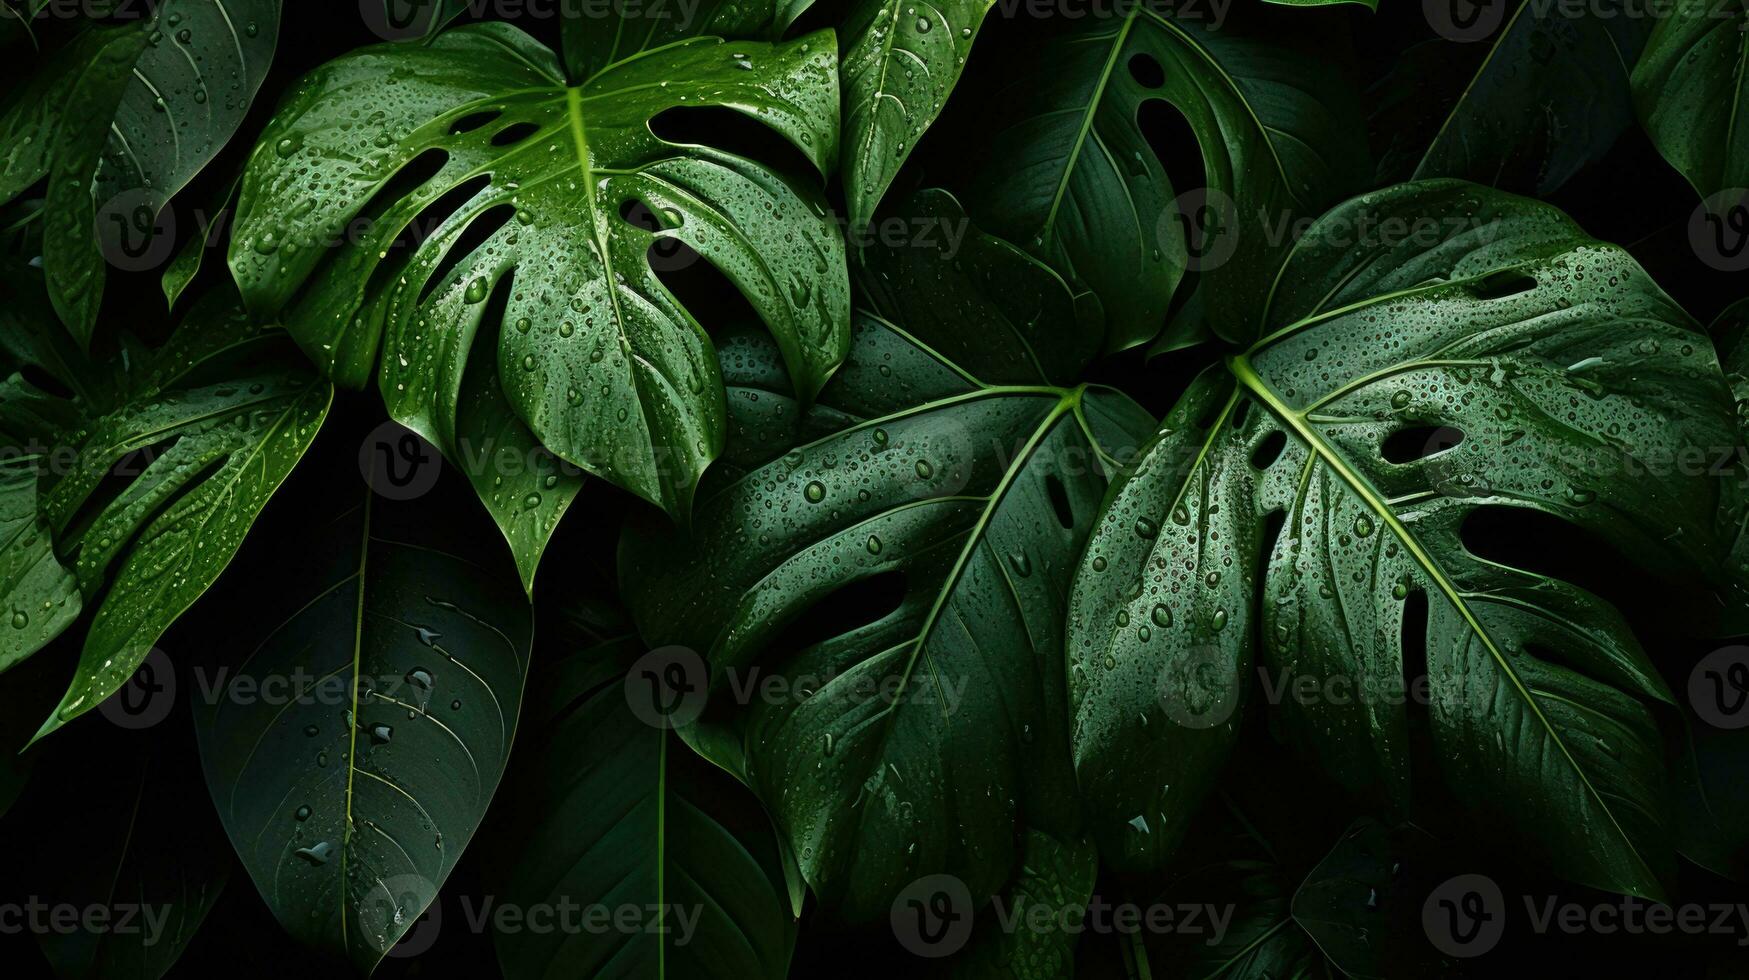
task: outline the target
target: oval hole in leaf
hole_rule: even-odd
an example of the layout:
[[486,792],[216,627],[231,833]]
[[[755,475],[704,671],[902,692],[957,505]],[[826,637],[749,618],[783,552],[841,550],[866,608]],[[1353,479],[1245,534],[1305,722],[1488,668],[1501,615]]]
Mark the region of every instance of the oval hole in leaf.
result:
[[1391,433],[1384,441],[1380,452],[1389,463],[1404,464],[1427,458],[1455,447],[1463,441],[1464,433],[1458,428],[1447,426],[1414,426]]

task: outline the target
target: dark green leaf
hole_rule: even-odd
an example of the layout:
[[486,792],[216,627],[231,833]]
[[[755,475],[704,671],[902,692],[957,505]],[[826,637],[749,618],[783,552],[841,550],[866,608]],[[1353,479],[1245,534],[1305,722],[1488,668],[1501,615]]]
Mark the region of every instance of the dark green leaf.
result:
[[[721,270],[769,325],[800,392],[811,396],[842,358],[847,343],[848,295],[842,242],[826,216],[819,193],[750,161],[703,146],[671,144],[652,135],[647,123],[666,109],[723,105],[756,118],[799,147],[824,173],[838,144],[832,37],[823,32],[780,45],[695,38],[618,62],[579,87],[566,87],[554,54],[507,24],[457,28],[424,45],[386,45],[358,50],[308,76],[265,132],[246,170],[230,264],[253,311],[280,314],[306,351],[343,385],[363,385],[382,349],[381,389],[393,415],[457,460],[469,454],[455,419],[472,347],[488,349],[508,408],[553,454],[684,517],[697,479],[722,446],[721,380],[704,329],[656,277],[645,254],[659,239],[678,238]],[[623,215],[641,204],[663,228],[653,233]],[[410,225],[421,242],[408,256],[392,255]],[[417,175],[416,161],[442,162],[434,176]],[[485,238],[471,250],[461,242],[468,234]]]
[[1724,189],[1749,187],[1749,45],[1749,5],[1698,0],[1681,0],[1658,21],[1632,74],[1633,98],[1644,126],[1663,156],[1705,197]]
[[[1115,489],[1076,577],[1069,627],[1077,771],[1104,854],[1119,865],[1158,866],[1232,736],[1234,707],[1256,643],[1272,676],[1332,678],[1380,696],[1283,700],[1275,714],[1290,739],[1311,746],[1337,780],[1402,806],[1409,800],[1408,705],[1387,695],[1406,684],[1404,607],[1411,594],[1426,596],[1427,717],[1444,781],[1469,808],[1477,830],[1581,883],[1655,898],[1671,858],[1661,753],[1649,706],[1672,698],[1618,611],[1596,595],[1545,575],[1474,556],[1461,538],[1465,520],[1486,507],[1547,516],[1592,537],[1658,576],[1718,588],[1728,533],[1717,525],[1728,480],[1685,474],[1666,454],[1736,445],[1731,399],[1707,338],[1621,249],[1594,241],[1553,208],[1460,182],[1433,180],[1361,197],[1329,213],[1303,238],[1271,298],[1268,337],[1198,382],[1128,478]],[[1385,440],[1442,426],[1462,431],[1462,442],[1444,450],[1422,436],[1407,460],[1392,461]],[[1410,234],[1355,242],[1354,230],[1397,220]],[[1276,512],[1283,528],[1273,541],[1261,533]],[[1136,624],[1161,624],[1144,638]],[[1154,833],[1137,833],[1137,813]]]
[[660,907],[663,931],[612,932],[605,936],[563,931],[500,933],[494,941],[507,978],[653,976],[781,980],[786,975],[796,930],[778,858],[776,837],[759,805],[728,777],[699,760],[670,730],[650,725],[629,709],[623,667],[644,648],[631,636],[579,652],[548,649],[550,664],[539,688],[551,710],[519,749],[509,822],[497,829],[501,856],[488,867],[490,889],[502,904],[523,909],[635,907],[646,916]]
[[518,718],[532,629],[528,604],[500,564],[478,565],[451,513],[376,500],[367,490],[345,514],[301,531],[302,553],[275,557],[283,592],[270,603],[264,596],[246,618],[253,653],[217,679],[211,695],[196,703],[196,722],[209,788],[234,847],[272,912],[295,939],[368,973],[431,903],[480,823],[505,767]]
[[[1061,596],[1109,470],[1152,426],[1148,415],[1110,390],[983,383],[903,331],[866,315],[855,330],[851,357],[801,425],[800,440],[768,446],[764,464],[709,486],[688,538],[662,522],[638,521],[621,540],[621,580],[645,638],[709,652],[715,704],[687,739],[751,786],[773,813],[813,890],[851,921],[885,915],[895,894],[919,876],[944,872],[961,878],[980,902],[1007,884],[1023,826],[1071,838],[1079,825],[1064,728]],[[902,576],[902,596],[888,613],[832,621],[841,596],[882,576]],[[785,626],[804,616],[831,622],[827,637],[797,650],[780,639]],[[731,382],[769,377],[773,352],[757,360],[739,348],[724,364]],[[751,680],[773,676],[808,695],[770,699],[738,695]],[[1016,362],[992,349],[995,364]]]

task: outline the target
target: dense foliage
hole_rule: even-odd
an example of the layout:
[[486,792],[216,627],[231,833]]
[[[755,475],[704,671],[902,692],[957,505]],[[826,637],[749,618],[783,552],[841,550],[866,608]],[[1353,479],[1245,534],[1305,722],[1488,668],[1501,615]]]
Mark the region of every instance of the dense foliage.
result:
[[1456,0],[361,0],[5,0],[0,18],[0,344],[0,824],[15,847],[0,886],[0,946],[9,968],[81,978],[226,971],[535,977],[804,977],[887,970],[962,977],[1394,977],[1507,972],[1559,955],[1563,969],[1721,977],[1749,967],[1749,373],[1749,8],[1739,0]]

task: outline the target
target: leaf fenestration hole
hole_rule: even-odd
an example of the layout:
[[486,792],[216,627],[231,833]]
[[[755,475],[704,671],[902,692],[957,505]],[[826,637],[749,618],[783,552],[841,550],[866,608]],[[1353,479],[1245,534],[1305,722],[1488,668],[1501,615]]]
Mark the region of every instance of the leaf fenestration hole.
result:
[[1128,69],[1132,77],[1141,85],[1150,89],[1158,89],[1164,85],[1164,70],[1158,61],[1151,55],[1139,52],[1128,61]]
[[494,147],[505,147],[522,141],[539,132],[540,126],[530,122],[517,122],[503,128],[494,134],[490,142]]
[[1044,477],[1044,485],[1048,499],[1060,525],[1065,529],[1073,529],[1075,525],[1074,513],[1063,481],[1057,472],[1047,472]]
[[880,621],[899,609],[905,598],[907,587],[905,574],[897,570],[889,570],[845,584],[811,604],[781,629],[764,647],[780,662],[832,638],[848,634]]
[[1278,459],[1285,449],[1287,442],[1286,434],[1278,429],[1273,431],[1260,442],[1253,451],[1250,462],[1253,468],[1261,471],[1266,469]]
[[[507,203],[488,208],[474,217],[463,231],[450,245],[422,288],[419,300],[422,304],[429,295],[448,281],[459,265],[471,256],[514,217],[515,208]],[[436,212],[452,199],[459,199],[454,206],[459,209],[486,185],[477,182],[490,179],[482,177],[457,188],[434,205],[431,211]],[[469,191],[469,184],[477,185],[465,199],[460,196]]]
[[1538,281],[1526,273],[1514,270],[1503,270],[1484,277],[1468,286],[1469,291],[1477,298],[1483,300],[1493,300],[1502,299],[1533,290],[1538,287]]
[[474,131],[483,127],[500,117],[503,113],[498,110],[487,110],[468,114],[456,120],[451,126],[449,130],[450,135],[459,135]]
[[1462,430],[1449,426],[1413,426],[1392,432],[1382,443],[1381,453],[1386,461],[1396,464],[1404,464],[1427,458],[1458,446],[1465,437]]

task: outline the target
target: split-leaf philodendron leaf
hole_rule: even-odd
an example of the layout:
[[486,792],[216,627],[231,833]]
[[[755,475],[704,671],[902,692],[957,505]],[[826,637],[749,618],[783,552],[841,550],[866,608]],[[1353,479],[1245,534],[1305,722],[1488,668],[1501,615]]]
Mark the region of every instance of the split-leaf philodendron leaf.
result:
[[533,631],[528,603],[493,553],[457,538],[453,513],[427,513],[424,503],[383,502],[361,487],[354,506],[319,524],[299,555],[277,556],[284,596],[239,618],[253,631],[195,711],[206,780],[232,844],[275,918],[297,939],[368,974],[433,901],[477,829],[504,771],[517,724]]
[[[1036,53],[1037,70],[1018,74],[995,100],[992,115],[999,127],[990,142],[986,167],[967,195],[968,209],[986,228],[1022,246],[1098,296],[1107,317],[1106,350],[1115,351],[1148,342],[1165,326],[1169,304],[1187,271],[1198,271],[1209,288],[1203,302],[1214,331],[1231,340],[1247,342],[1257,334],[1258,284],[1272,278],[1297,220],[1308,219],[1358,181],[1365,152],[1357,95],[1342,74],[1319,71],[1316,34],[1261,33],[1236,23],[1216,30],[1192,17],[1170,17],[1153,4],[1123,4],[1124,18],[1089,19]],[[1161,100],[1181,113],[1200,147],[1205,184],[1177,187],[1142,130],[1142,113]]]
[[[487,383],[464,372],[476,345],[492,353],[478,368],[496,373],[505,409],[555,455],[684,517],[700,475],[723,448],[722,382],[705,331],[653,272],[646,253],[660,238],[681,240],[724,274],[769,327],[804,398],[824,383],[848,347],[848,290],[843,244],[816,188],[751,160],[702,145],[669,143],[652,133],[650,121],[672,108],[721,107],[750,116],[792,143],[824,174],[832,169],[838,140],[833,36],[825,31],[780,44],[693,38],[627,57],[570,86],[555,54],[508,24],[491,23],[454,28],[429,42],[364,48],[315,70],[299,85],[264,132],[244,178],[230,263],[252,311],[280,316],[305,350],[340,384],[362,386],[381,357],[380,386],[391,413],[457,461],[471,454],[455,416],[468,387]],[[660,227],[652,232],[627,216],[634,205],[646,208]],[[395,240],[410,232],[418,243],[409,250]]]
[[61,48],[43,55],[43,67],[0,99],[0,201],[13,198],[47,177],[43,242],[48,291],[57,311],[82,346],[89,346],[104,290],[106,260],[144,257],[156,242],[155,221],[171,199],[217,155],[243,121],[273,59],[281,10],[281,0],[160,0],[154,4],[122,3],[113,20],[93,20]]
[[[689,536],[658,520],[631,524],[621,544],[621,581],[648,641],[688,645],[706,657],[712,672],[712,706],[687,737],[708,756],[744,779],[773,813],[812,889],[851,921],[885,915],[900,889],[923,874],[955,874],[980,901],[1002,889],[1019,857],[1018,833],[1028,827],[1072,839],[1079,825],[1063,714],[1062,604],[1073,565],[1112,468],[1152,430],[1152,419],[1127,398],[1109,389],[1052,387],[1035,373],[1031,382],[986,383],[973,372],[984,366],[1015,373],[1019,366],[998,343],[977,352],[986,365],[953,363],[895,325],[863,314],[854,333],[851,357],[808,415],[797,420],[780,393],[736,402],[751,419],[737,431],[783,433],[772,417],[788,418],[791,439],[773,438],[762,464],[706,485]],[[804,639],[784,632],[796,619],[830,617],[829,609],[885,582],[895,594],[874,615],[832,622]],[[774,351],[740,344],[725,353],[725,373],[733,385],[772,377]],[[783,677],[799,696],[769,700],[748,692],[748,683],[768,674]]]
[[[39,738],[100,704],[126,682],[167,628],[223,573],[261,509],[304,454],[327,413],[333,389],[298,360],[279,329],[251,325],[230,293],[214,292],[197,303],[168,343],[150,354],[126,347],[107,379],[85,364],[40,308],[16,293],[0,310],[0,364],[36,371],[74,394],[70,399],[49,393],[18,372],[0,382],[0,433],[6,444],[30,449],[30,471],[35,478],[35,515],[6,540],[0,568],[27,570],[11,594],[14,624],[38,624],[1,648],[0,670],[29,655],[70,624],[83,603],[96,608],[76,673],[59,709],[43,723]],[[13,480],[9,500],[22,506],[29,495]],[[72,578],[49,570],[49,560],[57,561]]]
[[[1418,670],[1405,653],[1424,647],[1436,770],[1410,772],[1408,713],[1417,706],[1384,697],[1285,699],[1274,709],[1286,730],[1344,784],[1406,806],[1411,780],[1442,780],[1474,814],[1476,829],[1584,884],[1656,898],[1672,865],[1661,751],[1651,709],[1672,696],[1620,614],[1602,598],[1556,578],[1480,558],[1465,545],[1464,523],[1480,511],[1502,508],[1564,522],[1657,573],[1713,585],[1722,579],[1725,535],[1717,525],[1726,484],[1657,464],[1677,446],[1735,446],[1733,403],[1707,338],[1622,249],[1593,240],[1554,208],[1459,181],[1413,183],[1358,198],[1329,213],[1302,239],[1270,295],[1267,336],[1194,385],[1113,496],[1085,551],[1070,602],[1069,647],[1075,766],[1103,854],[1120,866],[1159,867],[1231,740],[1253,659],[1277,676],[1348,679],[1360,690],[1401,688]],[[1356,239],[1356,229],[1394,217],[1414,233]],[[1425,601],[1425,635],[1405,636],[1410,601]],[[1421,436],[1408,454],[1387,447],[1403,432]]]

